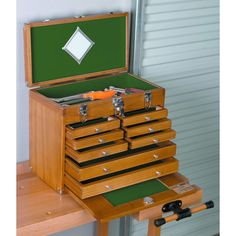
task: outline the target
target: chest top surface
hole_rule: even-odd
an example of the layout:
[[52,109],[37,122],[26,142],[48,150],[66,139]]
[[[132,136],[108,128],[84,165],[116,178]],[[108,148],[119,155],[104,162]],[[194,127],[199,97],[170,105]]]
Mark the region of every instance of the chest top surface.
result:
[[26,24],[24,28],[26,79],[29,86],[39,86],[70,81],[81,78],[85,78],[114,73],[128,70],[128,13],[117,13],[115,14],[108,14],[76,18],[55,20],[44,22],[37,22]]

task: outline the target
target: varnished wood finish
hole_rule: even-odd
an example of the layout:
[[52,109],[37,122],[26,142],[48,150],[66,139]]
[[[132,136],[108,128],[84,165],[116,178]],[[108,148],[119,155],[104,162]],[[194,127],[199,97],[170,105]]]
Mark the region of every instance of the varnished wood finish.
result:
[[[92,101],[87,103],[88,111],[88,113],[87,120],[91,120],[103,117],[106,117],[111,116],[115,114],[114,109],[112,102],[112,99],[102,99],[104,100],[100,100]],[[70,124],[75,123],[83,121],[82,120],[80,113],[80,108],[81,104],[77,104],[79,105],[73,105],[66,107],[64,107],[64,120],[65,124]]]
[[112,131],[91,136],[84,138],[73,140],[68,139],[66,140],[66,144],[71,147],[75,150],[81,149],[93,146],[118,140],[123,138],[124,136],[124,131],[120,129],[117,129]]
[[27,162],[17,164],[18,175],[17,176],[17,235],[20,236],[27,236],[25,235],[36,236],[49,235],[88,223],[95,221],[96,220],[70,196],[66,194],[61,195],[56,192],[47,185],[34,174],[29,172],[28,160]]
[[81,167],[69,159],[67,157],[66,161],[65,170],[75,178],[79,181],[90,179],[100,176],[104,176],[108,174],[127,169],[137,166],[164,159],[172,156],[176,154],[176,145],[170,142],[166,142],[159,146],[145,151],[141,151],[137,153],[133,154],[125,155],[119,158],[112,160],[104,161],[100,163],[90,165],[86,167]]
[[140,136],[142,137],[132,138],[126,138],[126,139],[130,144],[130,148],[133,149],[149,145],[154,144],[155,144],[156,140],[157,142],[161,142],[174,139],[176,136],[176,131],[175,131],[171,129],[163,131],[148,135]]
[[63,190],[63,182],[65,143],[65,136],[63,120],[63,115],[62,110],[54,108],[52,110],[52,104],[46,102],[39,96],[34,92],[30,92],[30,157],[30,164],[34,172],[42,179],[54,189],[59,192]]
[[[89,212],[97,219],[101,220],[102,222],[106,222],[114,219],[132,214],[136,214],[146,209],[153,209],[153,211],[156,215],[154,217],[161,214],[161,212],[154,211],[154,207],[159,206],[160,210],[164,204],[175,200],[182,200],[184,204],[186,197],[193,200],[193,202],[199,202],[202,196],[202,192],[200,188],[196,185],[192,185],[193,189],[189,191],[184,193],[178,194],[171,189],[160,193],[151,195],[155,203],[148,205],[144,203],[143,199],[138,199],[134,201],[122,204],[117,206],[113,206],[105,199],[103,195],[94,196],[83,200],[78,197],[74,191],[74,189],[67,189],[72,196],[77,201],[83,206],[88,209]],[[175,180],[173,181],[178,182],[177,176],[174,175]],[[158,179],[162,180],[163,176]],[[182,182],[182,177],[180,179]]]
[[[156,218],[152,218],[148,220],[148,232],[147,236],[160,236],[161,234],[161,229],[160,227],[156,227],[154,223],[154,222]],[[161,217],[160,215],[159,218]]]
[[114,117],[110,117],[110,120],[102,122],[96,124],[88,125],[74,129],[69,126],[66,127],[66,138],[71,139],[79,138],[91,135],[100,133],[111,130],[116,129],[120,127],[120,121],[118,118]]
[[[121,72],[128,71],[129,52],[128,43],[129,40],[128,35],[128,13],[116,13],[112,14],[108,14],[89,16],[78,18],[74,18],[62,19],[52,20],[44,22],[36,22],[25,24],[24,29],[24,39],[25,37],[24,44],[25,56],[26,74],[25,79],[26,77],[27,84],[29,87],[34,86],[42,86],[71,81],[76,80],[85,79],[83,78],[88,78]],[[31,28],[34,27],[38,27],[62,24],[78,22],[96,20],[100,19],[104,19],[117,17],[121,17],[123,16],[127,17],[126,18],[126,59],[125,66],[121,68],[117,68],[113,69],[90,73],[82,75],[77,75],[64,78],[58,78],[54,80],[47,81],[35,83],[33,82],[32,73],[32,60],[31,37]]]
[[168,158],[157,164],[130,172],[121,174],[115,176],[92,182],[85,184],[80,183],[74,179],[78,176],[73,173],[69,173],[73,176],[73,178],[67,174],[65,176],[65,185],[74,192],[82,199],[83,199],[100,194],[131,185],[142,182],[146,180],[154,179],[161,176],[166,175],[177,172],[178,168],[178,161],[174,158]]
[[149,134],[155,132],[171,128],[171,120],[167,119],[163,119],[159,121],[147,122],[149,123],[145,124],[137,125],[129,128],[129,127],[124,128],[125,132],[126,130],[125,135],[127,137],[133,137],[145,134]]
[[133,125],[147,122],[154,121],[154,120],[166,118],[168,114],[168,110],[165,108],[154,111],[148,111],[138,114],[128,116],[124,117],[120,117],[121,121],[122,119],[122,124],[124,127]]
[[97,236],[108,236],[108,232],[109,226],[108,222],[102,222],[98,221],[97,224]]
[[125,151],[128,149],[128,143],[124,140],[118,140],[111,144],[106,145],[101,147],[95,148],[94,149],[81,152],[78,150],[74,150],[71,148],[67,146],[66,149],[66,154],[72,158],[74,160],[79,163],[80,163],[96,159],[105,157],[105,156],[114,154]]
[[[145,104],[144,93],[133,93],[135,94],[131,94],[123,96],[122,96],[124,103],[124,108],[125,112],[127,112],[136,110],[143,109],[145,108]],[[153,94],[152,95],[151,106],[154,107],[159,106],[163,107],[164,105],[164,101],[165,89],[157,86],[159,88],[155,88],[149,91]]]

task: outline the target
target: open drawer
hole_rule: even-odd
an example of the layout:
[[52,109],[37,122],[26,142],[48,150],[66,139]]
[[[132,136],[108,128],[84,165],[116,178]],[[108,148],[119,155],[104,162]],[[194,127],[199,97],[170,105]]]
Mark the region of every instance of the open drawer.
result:
[[133,137],[142,135],[147,134],[153,133],[159,131],[172,128],[171,127],[171,120],[167,119],[162,119],[158,121],[147,122],[149,123],[142,124],[126,127],[122,128],[126,131],[125,134],[126,137]]
[[174,139],[176,136],[176,131],[171,129],[167,129],[169,130],[166,130],[158,132],[151,134],[138,136],[133,138],[126,138],[130,145],[130,148],[133,149],[142,147],[153,144],[157,144],[157,143],[166,141]]
[[70,139],[74,139],[83,137],[96,134],[105,132],[111,130],[116,129],[120,127],[120,121],[118,118],[114,117],[106,117],[108,118],[103,118],[92,120],[90,121],[77,123],[69,125],[66,128],[66,138]]
[[[80,199],[77,186],[74,182],[67,179],[67,183],[66,188],[73,197],[77,201],[83,206],[98,220],[102,222],[108,222],[113,219],[133,214],[137,220],[145,219],[151,214],[154,216],[160,216],[162,207],[165,204],[177,200],[181,200],[184,206],[190,206],[201,202],[202,198],[202,191],[197,185],[190,185],[187,178],[178,173],[174,173],[157,179],[148,180],[144,182],[107,193],[102,194],[85,199]],[[149,197],[153,200],[148,204],[145,200],[145,197]]]
[[68,157],[66,158],[65,167],[65,171],[79,181],[83,181],[101,176],[109,175],[109,174],[142,165],[164,159],[176,155],[176,145],[170,141],[168,142],[164,142],[157,145],[153,145],[143,148],[132,150],[128,150],[128,151],[105,157],[94,160],[95,159],[82,163],[78,164],[75,160]]
[[110,131],[103,133],[95,135],[93,135],[83,138],[76,139],[70,140],[72,139],[66,139],[66,145],[67,145],[75,150],[82,149],[110,142],[118,140],[123,138],[124,134],[124,131],[120,129],[115,129],[117,130]]
[[156,106],[158,107],[147,109],[149,110],[144,109],[128,112],[125,115],[125,117],[120,117],[122,124],[123,127],[129,126],[137,124],[144,123],[160,119],[166,118],[168,114],[168,110],[159,106]]
[[154,179],[158,177],[174,173],[178,171],[178,161],[174,158],[169,158],[160,161],[154,165],[153,163],[145,165],[145,167],[133,169],[126,170],[124,171],[109,175],[104,178],[104,177],[81,182],[79,182],[77,178],[78,176],[76,172],[72,171],[69,173],[65,172],[65,185],[69,188],[74,189],[79,197],[83,199],[97,195],[103,193],[108,192],[138,183],[142,182],[146,180]]
[[100,158],[104,158],[111,155],[126,151],[128,148],[128,143],[124,140],[116,140],[118,141],[111,142],[106,144],[93,147],[85,149],[81,151],[79,150],[75,150],[67,146],[66,147],[66,154],[72,158],[75,161],[79,163],[87,162],[93,160]]

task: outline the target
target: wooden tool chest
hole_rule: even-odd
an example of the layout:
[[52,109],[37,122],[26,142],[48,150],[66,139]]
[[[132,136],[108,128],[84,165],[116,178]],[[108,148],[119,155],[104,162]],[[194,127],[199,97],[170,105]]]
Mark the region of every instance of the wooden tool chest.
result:
[[[29,87],[35,87],[30,90],[30,160],[33,171],[54,189],[60,193],[67,191],[96,217],[101,224],[115,218],[133,214],[138,220],[143,219],[141,211],[153,208],[161,215],[159,206],[168,202],[181,199],[184,205],[196,204],[201,201],[201,189],[194,185],[190,185],[187,179],[178,173],[178,161],[175,157],[176,153],[176,146],[171,140],[175,139],[176,133],[168,116],[168,110],[164,107],[165,95],[165,89],[128,73],[128,44],[129,40],[128,19],[128,13],[117,13],[104,15],[83,17],[26,24],[24,28],[26,81]],[[87,101],[82,100],[73,104],[61,104],[55,101],[64,97],[96,91],[103,91],[110,86],[117,87],[121,89],[134,88],[141,91],[127,94],[117,94],[109,98],[99,100]],[[88,51],[79,62],[64,50],[63,46],[68,44],[74,35],[79,31],[93,42]],[[100,235],[108,235],[102,224],[99,229]]]

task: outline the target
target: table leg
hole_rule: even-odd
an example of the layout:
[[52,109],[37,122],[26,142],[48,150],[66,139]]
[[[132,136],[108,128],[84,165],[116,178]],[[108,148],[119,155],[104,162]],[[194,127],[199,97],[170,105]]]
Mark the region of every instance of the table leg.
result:
[[160,217],[154,217],[156,218],[149,219],[148,228],[148,236],[160,236],[161,234],[161,229],[160,227],[156,227],[154,224],[154,220]]
[[108,236],[108,222],[102,222],[98,221],[97,224],[98,224],[97,231],[98,232],[97,235],[100,236]]

